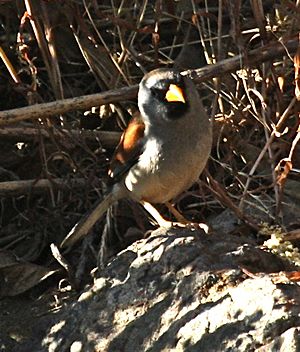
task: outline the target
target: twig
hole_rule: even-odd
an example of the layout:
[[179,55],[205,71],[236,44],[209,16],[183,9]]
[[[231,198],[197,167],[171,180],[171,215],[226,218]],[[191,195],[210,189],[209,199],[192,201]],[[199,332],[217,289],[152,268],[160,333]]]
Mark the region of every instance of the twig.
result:
[[71,189],[77,187],[82,187],[86,184],[86,180],[82,179],[77,179],[69,180],[57,178],[51,181],[47,179],[31,180],[10,181],[4,182],[0,182],[0,196],[8,196],[20,194],[23,194],[29,191],[44,191],[51,188],[69,188]]
[[66,271],[68,275],[69,281],[76,291],[77,290],[80,289],[79,288],[77,283],[75,279],[74,271],[72,267],[68,261],[63,257],[58,248],[54,243],[51,243],[50,246],[51,251],[53,256],[56,260]]
[[5,52],[1,46],[0,47],[0,59],[2,59],[2,60],[10,74],[15,83],[17,84],[21,83],[20,79],[17,72],[16,71],[14,67],[8,58]]
[[[299,39],[296,37],[285,41],[278,42],[263,46],[259,48],[252,50],[247,53],[247,64],[256,66],[260,63],[272,60],[285,54],[290,54],[295,53],[298,47],[299,43]],[[244,55],[241,54],[231,58],[225,59],[214,65],[208,65],[202,68],[195,70],[188,70],[183,73],[189,75],[197,82],[203,82],[215,77],[219,77],[227,73],[236,71],[236,70],[241,68],[240,65],[244,58]],[[1,119],[1,113],[0,116]]]
[[111,90],[103,93],[99,93],[56,101],[43,104],[34,105],[26,107],[4,111],[0,112],[0,126],[31,119],[31,120],[63,114],[71,111],[88,109],[93,106],[105,105],[106,104],[118,102],[122,100],[127,100],[135,98],[138,88],[137,84],[129,88],[127,87],[115,90]]
[[256,160],[249,173],[244,189],[240,204],[239,205],[240,209],[242,207],[244,199],[248,190],[250,183],[255,172],[264,155],[275,138],[276,135],[282,127],[285,120],[291,115],[289,115],[291,110],[297,101],[296,97],[294,97],[280,118],[273,130],[269,138],[266,142],[257,159]]
[[[63,98],[63,92],[60,69],[58,64],[56,51],[55,49],[51,27],[45,7],[41,6],[37,3],[31,0],[24,0],[25,7],[27,11],[31,25],[39,47],[51,84],[54,93],[56,98]],[[43,5],[43,2],[40,4]]]
[[8,127],[4,128],[0,128],[0,136],[1,140],[7,139],[12,141],[19,142],[24,142],[31,141],[41,135],[46,138],[51,138],[51,136],[58,137],[67,137],[73,142],[77,140],[85,140],[92,141],[99,140],[104,147],[114,147],[118,142],[121,136],[121,132],[106,131],[74,130],[59,129],[59,128],[52,130],[51,133],[46,129],[41,128],[21,127]]
[[240,208],[232,202],[232,201],[227,194],[223,187],[206,171],[205,174],[209,181],[209,188],[216,197],[220,202],[222,204],[226,207],[232,210],[238,218],[244,222],[253,229],[257,231],[260,229],[260,226],[251,218],[242,212]]

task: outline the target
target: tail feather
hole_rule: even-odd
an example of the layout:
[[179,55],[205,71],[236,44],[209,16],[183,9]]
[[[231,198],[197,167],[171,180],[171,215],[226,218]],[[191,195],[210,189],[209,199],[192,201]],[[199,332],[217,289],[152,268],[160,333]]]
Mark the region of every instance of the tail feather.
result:
[[80,240],[83,237],[88,234],[88,233],[95,224],[110,207],[113,203],[123,197],[115,192],[110,192],[93,210],[93,211],[82,218],[71,230],[65,238],[60,245],[61,248],[65,248],[70,247]]

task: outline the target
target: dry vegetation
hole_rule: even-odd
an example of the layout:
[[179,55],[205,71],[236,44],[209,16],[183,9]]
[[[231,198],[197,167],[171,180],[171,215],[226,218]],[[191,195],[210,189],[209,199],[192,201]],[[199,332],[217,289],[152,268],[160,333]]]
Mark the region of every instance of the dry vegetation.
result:
[[[80,283],[97,261],[97,250],[106,219],[99,222],[91,235],[63,258],[50,243],[59,244],[71,228],[105,191],[107,162],[122,130],[136,107],[136,85],[145,72],[160,66],[174,66],[187,71],[197,81],[208,112],[214,120],[214,148],[205,174],[201,181],[177,200],[178,207],[187,217],[196,221],[210,221],[215,230],[248,234],[253,237],[259,234],[263,222],[263,241],[271,236],[273,230],[266,231],[269,225],[277,224],[295,247],[300,236],[300,143],[299,114],[300,84],[299,80],[300,60],[299,38],[300,10],[299,1],[171,1],[148,0],[72,1],[49,1],[27,0],[23,2],[7,0],[0,3],[1,26],[0,31],[0,90],[0,142],[1,146],[0,165],[0,250],[1,274],[7,284],[1,286],[1,296],[13,296],[25,291],[52,274],[55,286],[67,273],[73,284]],[[144,233],[148,219],[136,205],[122,201],[113,211],[113,222],[110,248],[117,250]],[[165,208],[161,212],[170,217]]]

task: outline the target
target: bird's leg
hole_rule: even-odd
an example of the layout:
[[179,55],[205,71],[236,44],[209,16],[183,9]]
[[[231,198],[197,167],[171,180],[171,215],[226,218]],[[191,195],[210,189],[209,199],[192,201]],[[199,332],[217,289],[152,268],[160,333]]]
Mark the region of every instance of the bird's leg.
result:
[[168,209],[174,216],[179,223],[184,224],[188,224],[191,222],[185,218],[170,202],[166,202],[164,203]]
[[208,225],[203,223],[195,223],[188,220],[169,202],[166,202],[165,205],[174,216],[178,222],[174,223],[174,225],[183,227],[194,228],[200,228],[206,233],[208,233],[209,229]]
[[143,201],[140,201],[140,203],[144,208],[155,220],[160,227],[172,227],[173,225],[173,223],[163,218],[156,208],[151,204],[147,202]]
[[194,223],[185,219],[183,215],[179,212],[169,203],[165,203],[169,210],[171,211],[178,221],[179,222],[174,222],[164,219],[158,211],[153,205],[149,203],[144,201],[140,201],[144,208],[156,221],[160,227],[164,227],[167,228],[175,226],[182,227],[186,227],[195,229],[200,228],[207,234],[209,229],[207,224],[201,223]]

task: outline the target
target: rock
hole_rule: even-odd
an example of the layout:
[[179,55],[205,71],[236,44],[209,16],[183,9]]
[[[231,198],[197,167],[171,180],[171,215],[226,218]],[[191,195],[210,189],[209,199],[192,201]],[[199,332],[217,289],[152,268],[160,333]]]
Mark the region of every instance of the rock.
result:
[[280,258],[257,247],[254,240],[244,237],[220,235],[206,235],[201,232],[184,229],[158,230],[152,233],[150,237],[136,242],[114,258],[102,272],[92,287],[83,292],[76,303],[67,307],[60,313],[47,319],[47,324],[49,328],[42,341],[30,342],[30,349],[36,351],[82,351],[86,352],[93,351],[123,352],[142,351],[152,352],[165,351],[210,351],[258,351],[272,350],[280,351],[289,343],[296,347],[290,351],[296,351],[299,345],[299,333],[297,328],[300,324],[300,287],[295,283],[275,284],[270,273],[296,269]]

